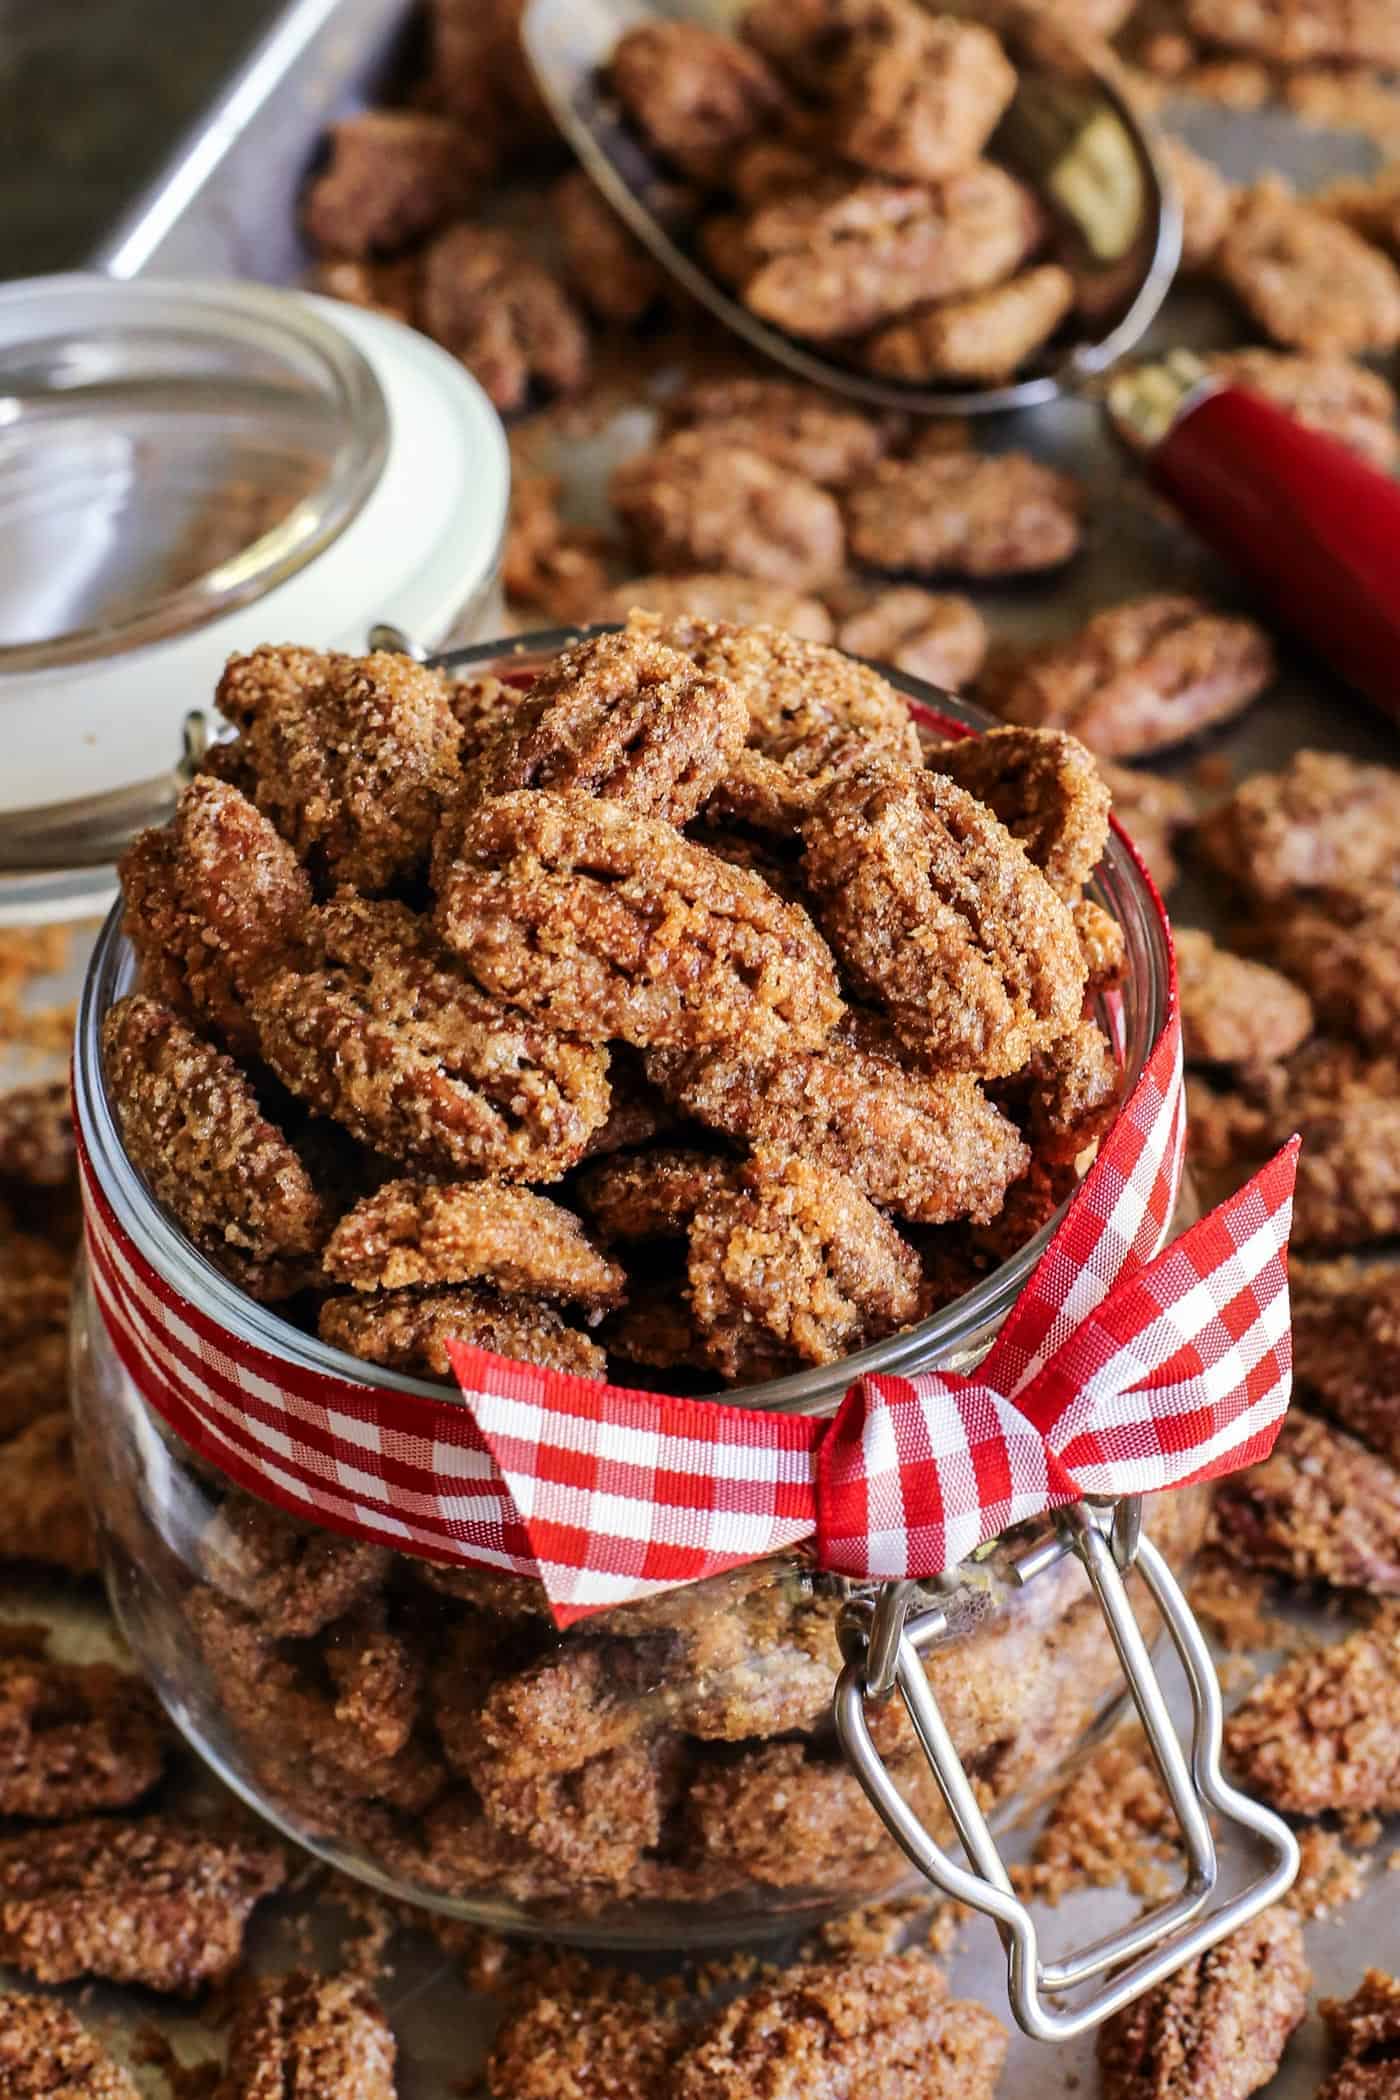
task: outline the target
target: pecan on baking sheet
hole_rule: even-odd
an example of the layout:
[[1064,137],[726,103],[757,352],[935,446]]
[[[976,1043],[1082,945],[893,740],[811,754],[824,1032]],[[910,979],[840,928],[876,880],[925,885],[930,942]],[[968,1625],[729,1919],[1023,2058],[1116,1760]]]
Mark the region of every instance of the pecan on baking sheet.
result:
[[1195,928],[1177,927],[1175,938],[1185,1056],[1190,1064],[1250,1064],[1284,1059],[1292,1055],[1313,1030],[1313,1007],[1306,994],[1286,977],[1257,961],[1241,957],[1218,945],[1210,934]]
[[519,411],[540,394],[570,396],[581,391],[590,376],[591,348],[586,325],[564,286],[505,230],[460,220],[438,233],[424,250],[419,261],[417,322],[421,329],[465,365],[503,415]]
[[776,464],[821,485],[839,487],[873,465],[887,448],[894,418],[882,420],[838,401],[824,388],[788,380],[739,377],[697,381],[668,399],[662,411],[662,430],[667,434],[683,429],[697,429],[714,445],[733,445],[761,453]]
[[1267,338],[1279,346],[1312,353],[1358,354],[1393,350],[1400,341],[1400,275],[1392,262],[1341,222],[1299,198],[1277,177],[1264,177],[1240,194],[1210,267]]
[[1307,991],[1322,1027],[1383,1052],[1400,1040],[1400,890],[1378,888],[1321,891],[1289,901],[1281,911],[1270,913],[1260,932],[1272,959]]
[[1400,1475],[1393,1464],[1350,1435],[1299,1406],[1289,1414],[1270,1457],[1223,1483],[1216,1505],[1218,1536],[1225,1550],[1241,1564],[1303,1582],[1323,1582],[1333,1588],[1400,1597]]
[[136,2086],[77,2019],[71,2010],[53,1998],[0,1992],[0,2088],[10,2100],[139,2100]]
[[1295,890],[1364,888],[1400,880],[1400,769],[1356,760],[1341,753],[1303,749],[1278,771],[1255,773],[1199,826],[1200,845],[1212,863],[1256,903],[1272,905]]
[[1316,1815],[1328,1811],[1386,1814],[1400,1807],[1400,1621],[1392,1611],[1333,1645],[1293,1658],[1249,1694],[1226,1723],[1227,1754],[1249,1788],[1285,1814]]
[[845,493],[845,521],[852,557],[868,567],[925,576],[960,575],[981,579],[1032,573],[1061,566],[1079,549],[1082,500],[1073,478],[1017,452],[986,457],[972,452],[951,451],[934,457],[883,461]]
[[635,610],[648,613],[665,624],[692,621],[717,622],[744,628],[774,626],[805,640],[828,644],[833,638],[833,619],[821,599],[780,584],[724,570],[696,572],[679,576],[666,573],[636,576],[609,588],[593,603],[592,616],[603,621],[627,621]]
[[677,571],[722,567],[800,592],[815,590],[841,575],[846,547],[840,511],[830,491],[746,445],[712,442],[703,428],[679,430],[650,450],[620,463],[608,484],[611,501],[638,556]]
[[841,606],[836,638],[840,650],[890,666],[955,694],[975,681],[987,654],[988,634],[982,615],[970,599],[957,593],[932,593],[914,585],[894,586],[872,592],[859,591],[854,604]]
[[1316,2100],[1393,2100],[1400,2091],[1400,1983],[1380,1970],[1368,1969],[1359,1987],[1346,2000],[1324,1999],[1319,2008],[1339,2063],[1319,2091]]
[[247,1979],[239,1992],[229,2030],[226,2068],[215,2100],[269,2100],[276,2093],[290,2100],[395,2100],[395,2043],[387,2019],[366,1981],[352,1975],[325,1976],[298,1971],[278,1978]]
[[1295,1383],[1300,1397],[1400,1466],[1400,1269],[1389,1265],[1363,1266],[1348,1262],[1293,1261],[1290,1268]]

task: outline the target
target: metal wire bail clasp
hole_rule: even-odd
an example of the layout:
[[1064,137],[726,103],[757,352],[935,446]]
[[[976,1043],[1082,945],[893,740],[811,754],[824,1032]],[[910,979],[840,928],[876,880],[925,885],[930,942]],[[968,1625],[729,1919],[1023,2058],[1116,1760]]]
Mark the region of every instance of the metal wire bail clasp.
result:
[[[937,1607],[913,1614],[914,1582],[887,1583],[873,1606],[853,1602],[842,1618],[844,1664],[834,1695],[834,1721],[842,1749],[884,1823],[911,1861],[939,1891],[993,1918],[1007,1951],[1009,1999],[1018,2024],[1035,2039],[1062,2041],[1094,2027],[1279,1898],[1297,1876],[1297,1841],[1282,1819],[1232,1788],[1220,1768],[1223,1713],[1219,1684],[1205,1639],[1168,1565],[1141,1529],[1141,1504],[1133,1499],[1102,1510],[1081,1503],[1059,1514],[1057,1534],[1018,1567],[1022,1583],[1071,1554],[1081,1562],[1100,1605],[1179,1828],[1188,1863],[1180,1892],[1121,1929],[1060,1962],[1041,1961],[1035,1920],[1016,1894],[924,1671],[922,1656],[950,1632],[948,1615]],[[872,1740],[866,1709],[897,1690],[938,1783],[968,1863],[961,1865],[937,1844],[895,1786]],[[1189,1758],[1171,1721],[1164,1692],[1128,1599],[1123,1573],[1135,1566],[1161,1616],[1186,1674],[1193,1709]],[[1270,1868],[1229,1900],[1209,1907],[1220,1875],[1210,1814],[1261,1839],[1271,1855]],[[1054,2002],[1100,1976],[1108,1979],[1072,2006]]]

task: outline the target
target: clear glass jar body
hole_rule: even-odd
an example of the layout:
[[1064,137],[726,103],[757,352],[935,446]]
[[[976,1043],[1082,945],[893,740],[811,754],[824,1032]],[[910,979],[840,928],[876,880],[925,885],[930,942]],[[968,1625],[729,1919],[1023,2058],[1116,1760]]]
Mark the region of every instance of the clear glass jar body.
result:
[[[893,1893],[911,1874],[836,1747],[830,1704],[841,1662],[836,1623],[851,1586],[816,1570],[801,1550],[555,1630],[538,1584],[385,1551],[287,1517],[218,1474],[160,1419],[129,1374],[86,1280],[74,1313],[73,1392],[79,1451],[118,1620],[177,1723],[214,1768],[252,1804],[313,1851],[395,1894],[492,1925],[611,1945],[698,1945],[807,1924],[837,1906]],[[1047,1527],[1025,1527],[935,1585],[951,1631],[925,1658],[929,1679],[984,1806],[997,1818],[1055,1775],[1119,1700],[1123,1682],[1108,1632],[1078,1561],[1064,1557],[1021,1584],[1014,1567]],[[205,1263],[157,1209],[119,1148],[101,1070],[97,1036],[105,1009],[131,986],[132,961],[115,915],[98,946],[80,1017],[75,1084],[93,1172],[115,1217],[160,1277],[213,1319],[288,1365],[441,1400],[442,1389],[346,1359],[246,1298]],[[1003,1268],[935,1318],[842,1362],[724,1397],[762,1407],[829,1415],[859,1372],[971,1367],[990,1345],[1052,1226]],[[1164,1017],[1169,969],[1165,934],[1130,854],[1113,848],[1097,892],[1123,926],[1130,961],[1120,1018],[1129,1084],[1141,1069]],[[935,1833],[949,1834],[934,1780],[897,1698],[872,1718],[876,1744],[912,1804]],[[1194,1492],[1160,1497],[1147,1512],[1151,1536],[1180,1572],[1200,1541],[1205,1498]]]

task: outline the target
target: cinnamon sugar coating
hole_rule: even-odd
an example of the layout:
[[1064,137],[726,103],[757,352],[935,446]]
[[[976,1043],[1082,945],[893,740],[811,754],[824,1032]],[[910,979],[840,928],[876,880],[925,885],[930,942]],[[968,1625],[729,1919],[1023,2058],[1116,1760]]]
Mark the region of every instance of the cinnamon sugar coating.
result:
[[1225,1739],[1228,1755],[1250,1789],[1286,1814],[1314,1815],[1329,1811],[1386,1814],[1400,1807],[1400,1624],[1392,1613],[1331,1646],[1296,1657],[1251,1691],[1226,1724]]
[[440,231],[423,252],[419,265],[417,321],[423,330],[469,369],[498,410],[506,414],[525,408],[536,393],[570,396],[584,388],[589,376],[591,356],[587,329],[571,298],[557,279],[502,229],[463,220]]
[[679,826],[693,818],[730,766],[748,735],[748,711],[736,687],[665,644],[657,634],[636,627],[575,644],[541,674],[503,732],[468,768],[464,791],[467,803],[524,788],[578,792],[614,800]]
[[625,1294],[625,1273],[593,1246],[574,1214],[533,1191],[484,1182],[449,1184],[400,1181],[386,1183],[343,1217],[327,1243],[324,1256],[326,1274],[361,1291],[484,1281],[508,1294],[516,1292],[600,1309],[620,1303]]
[[1400,1412],[1395,1397],[1400,1390],[1400,1268],[1294,1261],[1290,1267],[1295,1382],[1301,1395],[1376,1451],[1400,1466]]
[[884,377],[924,384],[946,381],[995,386],[1009,381],[1050,339],[1075,306],[1075,287],[1071,274],[1058,264],[1045,263],[1027,269],[1001,282],[898,318],[867,336],[860,347],[860,360],[867,369]]
[[726,1053],[653,1060],[662,1087],[686,1114],[728,1135],[757,1143],[775,1143],[848,1176],[875,1203],[907,1219],[931,1225],[963,1217],[985,1222],[999,1211],[1009,1184],[1022,1172],[1031,1157],[1015,1128],[967,1073],[926,1075],[835,1038],[819,1049],[754,1062]]
[[1052,1166],[1070,1164],[1109,1129],[1117,1113],[1123,1088],[1123,1075],[1104,1030],[1091,1018],[1084,1018],[1063,1034],[1033,1053],[1023,1073],[1005,1087],[1008,1097],[1017,1104],[1035,1159]]
[[852,555],[872,567],[924,576],[961,575],[982,579],[1040,571],[1060,566],[1079,546],[1081,501],[1078,486],[1069,476],[1017,452],[985,457],[973,452],[953,451],[927,458],[882,461],[845,494],[845,518]]
[[628,229],[584,170],[575,166],[559,179],[550,192],[551,211],[562,248],[564,267],[572,289],[600,319],[626,327],[640,321],[667,296],[668,281],[660,265]]
[[1281,913],[1270,913],[1265,931],[1271,957],[1308,993],[1322,1026],[1383,1052],[1400,1038],[1400,891],[1370,889],[1327,891],[1292,901]]
[[939,687],[956,692],[975,680],[987,655],[988,637],[984,619],[970,599],[951,593],[932,593],[911,585],[882,589],[842,618],[835,638],[843,651],[890,665]]
[[1135,757],[1167,748],[1238,714],[1272,681],[1276,665],[1267,635],[1251,621],[1214,614],[1199,599],[1165,594],[1130,600],[1093,615],[1077,635],[1022,651],[994,652],[978,688],[979,700],[1007,721],[1070,730],[1097,753],[1109,758]]
[[669,2086],[679,2100],[759,2100],[786,2090],[809,2100],[960,2100],[991,2100],[1006,2054],[1006,2032],[995,2018],[975,2003],[948,2000],[940,1973],[923,1953],[911,1953],[867,1960],[800,1965],[746,1993],[720,2013],[680,2058]]
[[253,1008],[264,1057],[283,1082],[315,1108],[385,1155],[442,1171],[474,1171],[512,1180],[554,1178],[577,1160],[609,1112],[606,1051],[562,1038],[481,992],[439,943],[430,922],[401,904],[342,894],[309,917],[305,962],[277,971],[258,986]]
[[444,938],[485,988],[561,1028],[595,1041],[617,1036],[639,1047],[697,1047],[737,1040],[759,1049],[815,1042],[832,1026],[842,1010],[833,962],[810,921],[753,875],[717,859],[661,822],[613,803],[526,791],[502,796],[469,813],[461,830],[458,857],[439,893],[438,922]]
[[648,1242],[654,1239],[683,1236],[695,1212],[710,1194],[730,1181],[733,1162],[693,1148],[660,1146],[603,1160],[585,1170],[573,1193],[606,1241]]
[[1120,924],[1105,909],[1089,898],[1080,898],[1073,906],[1075,930],[1086,965],[1087,975],[1086,996],[1092,998],[1122,981],[1127,969],[1126,937]]
[[1290,1057],[1313,1030],[1313,1008],[1305,992],[1273,969],[1220,948],[1209,934],[1198,929],[1178,927],[1175,938],[1185,1051],[1188,1062],[1238,1064],[1272,1061]]
[[1359,354],[1392,350],[1400,340],[1400,275],[1391,261],[1343,224],[1296,196],[1278,177],[1266,176],[1240,193],[1211,266],[1266,337],[1278,345],[1314,354]]
[[143,990],[213,1031],[236,1055],[256,1055],[258,1039],[247,1009],[247,995],[257,979],[296,950],[313,900],[310,882],[293,849],[259,810],[233,786],[202,774],[185,789],[170,824],[143,832],[119,863],[125,929],[141,963]]
[[678,576],[663,574],[636,576],[603,592],[593,607],[595,618],[627,622],[637,609],[667,624],[691,619],[745,627],[777,627],[809,641],[824,643],[831,641],[834,623],[820,598],[723,569]]
[[7,1089],[0,1097],[0,1187],[7,1183],[24,1192],[61,1190],[73,1177],[75,1152],[68,1081],[61,1079]]
[[1098,2037],[1098,2060],[1104,2100],[1245,2100],[1273,2077],[1290,2036],[1305,2017],[1310,1980],[1301,1928],[1295,1914],[1279,1907],[1261,1914],[1106,2022]]
[[87,1505],[79,1485],[73,1455],[71,1422],[65,1406],[40,1417],[0,1448],[0,1564],[31,1563],[81,1577],[97,1573],[96,1547]]
[[1069,910],[991,812],[946,776],[874,762],[833,783],[805,823],[804,871],[819,905],[822,924],[856,986],[886,1010],[902,1040],[918,1053],[949,1068],[996,1076],[1020,1070],[1034,1050],[1061,1036],[1077,1018],[1087,976]]
[[913,1250],[846,1176],[769,1145],[759,1145],[739,1170],[736,1186],[712,1194],[691,1221],[688,1263],[691,1303],[708,1360],[725,1376],[754,1375],[754,1352],[770,1361],[773,1375],[796,1365],[834,1360],[915,1320],[919,1310],[920,1266]]
[[226,2069],[216,2092],[218,2100],[394,2100],[396,2047],[387,2019],[367,1983],[353,1975],[323,1976],[295,1972],[279,1978],[261,1978],[246,1984],[230,2025]]
[[776,464],[823,486],[839,487],[874,464],[887,447],[889,427],[815,385],[780,379],[738,377],[698,381],[685,387],[665,403],[661,428],[668,434],[684,429],[698,429],[710,443],[757,451]]
[[286,1873],[281,1850],[269,1844],[219,1836],[158,1816],[136,1821],[97,1817],[0,1838],[0,1958],[41,1983],[60,1983],[88,1976],[185,1996],[229,1977],[240,1960],[246,1923],[257,1903],[280,1887]]
[[442,116],[416,110],[370,109],[341,120],[330,129],[328,164],[310,185],[303,207],[303,225],[313,245],[327,255],[356,258],[407,247],[465,209],[490,169],[493,152],[475,133]]
[[1343,754],[1304,749],[1277,772],[1251,775],[1200,827],[1200,843],[1214,865],[1260,904],[1272,904],[1297,889],[1363,888],[1400,879],[1400,769],[1360,762]]
[[368,1542],[306,1527],[248,1494],[231,1493],[208,1524],[200,1540],[199,1559],[206,1580],[253,1615],[267,1638],[307,1638],[370,1599],[381,1587],[390,1563],[387,1551]]
[[705,182],[722,181],[733,151],[780,112],[786,96],[761,55],[733,38],[694,22],[658,21],[641,24],[625,33],[614,47],[609,64],[612,84],[625,111],[652,146],[685,173]]
[[609,496],[638,557],[677,571],[725,566],[768,583],[803,592],[820,588],[840,574],[846,557],[840,510],[829,491],[756,450],[736,443],[715,443],[702,428],[682,430],[616,468],[609,483]]
[[459,781],[458,734],[444,674],[382,650],[363,657],[291,647],[266,648],[230,660],[216,691],[218,710],[241,732],[235,750],[247,795],[291,844],[315,877],[373,892],[385,889],[424,861],[441,813]]
[[1220,1539],[1231,1556],[1245,1565],[1288,1575],[1293,1579],[1390,1596],[1400,1595],[1400,1476],[1393,1465],[1347,1433],[1296,1406],[1289,1413],[1270,1458],[1223,1483],[1217,1506]]
[[1214,374],[1273,400],[1308,427],[1334,437],[1383,471],[1392,471],[1400,460],[1400,430],[1396,428],[1397,398],[1384,376],[1351,359],[1334,353],[1303,354],[1248,348],[1212,353],[1207,363]]
[[0,2088],[10,2100],[140,2100],[134,2083],[87,2032],[69,2008],[52,1998],[0,1993]]
[[925,754],[928,769],[948,776],[987,806],[1024,848],[1056,893],[1072,903],[1100,860],[1107,842],[1110,794],[1090,753],[1077,739],[1061,731],[1011,726],[935,746]]
[[1318,2006],[1340,2063],[1318,2091],[1317,2100],[1393,2100],[1400,2091],[1400,1983],[1380,1970],[1368,1969],[1360,1986],[1345,2000],[1323,1999]]
[[998,38],[980,23],[927,14],[907,0],[888,0],[885,6],[870,9],[853,35],[834,76],[833,143],[837,154],[880,175],[933,184],[974,164],[1015,92],[1017,78]]
[[664,2100],[670,2068],[682,2037],[683,2025],[676,2012],[657,2000],[640,1979],[619,1971],[580,1970],[576,1976],[561,1962],[562,1974],[543,1979],[507,2012],[494,2040],[486,2074],[494,2100]]
[[571,1327],[549,1306],[461,1285],[446,1289],[403,1289],[324,1301],[317,1320],[320,1339],[353,1356],[401,1372],[444,1379],[453,1376],[445,1344],[452,1339],[507,1357],[586,1377],[605,1376],[606,1356],[599,1346]]
[[170,1738],[160,1708],[144,1680],[106,1664],[75,1665],[40,1658],[0,1656],[0,1815],[51,1821],[96,1810],[128,1806],[149,1790],[160,1776]]
[[1041,239],[1044,221],[1032,193],[999,167],[980,161],[935,185],[836,173],[797,192],[783,193],[756,208],[741,224],[745,259],[741,296],[754,314],[793,335],[822,341],[861,335],[925,303],[967,295],[997,282],[1018,268]]
[[263,1114],[245,1073],[155,1000],[134,993],[113,1006],[103,1021],[102,1040],[106,1078],[124,1147],[153,1194],[200,1250],[251,1295],[275,1300],[299,1287],[325,1236],[330,1218],[303,1162],[286,1138]]

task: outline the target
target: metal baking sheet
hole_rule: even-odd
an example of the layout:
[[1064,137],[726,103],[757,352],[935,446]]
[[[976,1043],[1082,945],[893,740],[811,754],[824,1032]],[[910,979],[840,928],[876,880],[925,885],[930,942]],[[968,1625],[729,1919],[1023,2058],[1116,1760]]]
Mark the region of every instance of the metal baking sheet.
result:
[[[243,275],[271,282],[296,282],[308,261],[296,230],[296,198],[326,122],[385,91],[411,55],[416,32],[401,0],[295,0],[95,260],[118,274]],[[1062,577],[977,594],[996,633],[1011,637],[1069,629],[1092,607],[1149,587],[1200,587],[1223,601],[1235,595],[1230,578],[1130,479],[1094,404],[1077,400],[986,428],[982,440],[995,448],[1022,447],[1075,469],[1088,483],[1093,524],[1083,557]],[[444,2100],[465,2088],[479,2068],[492,2008],[468,1996],[451,1964],[425,1934],[397,1941],[382,1995],[399,2037],[403,2100]],[[1301,744],[1316,743],[1395,760],[1395,732],[1303,658],[1285,652],[1280,684],[1243,721],[1164,766],[1195,782],[1203,755],[1236,775],[1280,761]],[[1375,151],[1357,136],[1305,129],[1277,111],[1249,117],[1199,104],[1172,110],[1172,122],[1237,179],[1262,166],[1281,167],[1303,186],[1372,165]],[[1347,1992],[1368,1963],[1400,1969],[1400,1883],[1385,1873],[1386,1855],[1400,1843],[1398,1826],[1381,1837],[1366,1894],[1307,1935],[1318,1995]],[[100,1987],[82,1993],[82,2013],[128,2062],[141,2024],[154,2024],[187,2062],[217,2051],[218,2039],[197,2015]],[[607,467],[645,439],[651,407],[645,394],[585,442],[559,446],[554,464],[566,475],[570,505],[581,518],[599,514]],[[1015,2036],[1002,2089],[1008,2100],[1050,2100],[1094,2090],[1091,2040],[1051,2052]],[[0,1617],[51,1616],[64,1653],[105,1652],[113,1637],[100,1609],[62,1589],[34,1590],[0,1589]],[[1174,293],[1150,341],[1204,346],[1238,339],[1235,320],[1224,303],[1193,289]],[[1005,2014],[1000,1955],[990,1926],[976,1920],[965,1929],[951,1966],[953,1988]],[[1047,1945],[1053,1952],[1122,1923],[1131,1899],[1084,1891],[1044,1918]],[[305,1906],[288,1899],[262,1913],[251,1938],[255,1965],[273,1969],[306,1957]],[[1315,2090],[1325,2052],[1315,2015],[1294,2040],[1272,2093],[1279,2100],[1303,2100]],[[310,1908],[314,1945],[333,1955],[346,1919],[324,1898]],[[1173,900],[1178,917],[1209,923],[1216,900],[1189,877]],[[137,2068],[137,2083],[153,2094],[165,2090],[157,2076]],[[1335,1637],[1335,1621],[1318,1620],[1319,1638]],[[215,1783],[193,1777],[187,1783],[206,1793]]]

